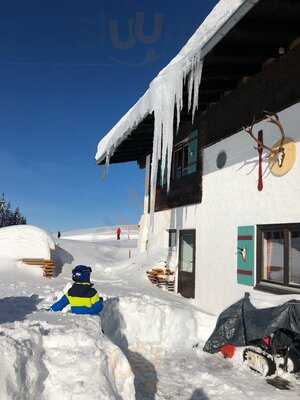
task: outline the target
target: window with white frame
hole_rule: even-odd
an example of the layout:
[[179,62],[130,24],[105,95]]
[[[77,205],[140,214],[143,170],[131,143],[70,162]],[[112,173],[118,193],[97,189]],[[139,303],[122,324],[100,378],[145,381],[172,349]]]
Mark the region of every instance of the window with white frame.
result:
[[258,248],[257,277],[258,283],[271,283],[275,285],[300,289],[300,224],[281,224],[277,225],[266,225],[258,226]]

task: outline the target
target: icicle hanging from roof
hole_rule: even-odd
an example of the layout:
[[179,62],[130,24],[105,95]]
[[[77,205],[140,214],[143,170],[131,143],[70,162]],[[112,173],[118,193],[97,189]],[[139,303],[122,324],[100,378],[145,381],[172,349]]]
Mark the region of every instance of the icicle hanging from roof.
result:
[[153,215],[155,207],[157,179],[159,165],[161,165],[161,175],[164,176],[167,170],[167,191],[170,187],[171,170],[174,130],[174,112],[176,109],[177,121],[177,129],[179,129],[181,112],[183,107],[183,89],[187,76],[189,76],[188,85],[189,111],[192,111],[192,116],[193,120],[198,104],[199,87],[201,80],[203,62],[199,53],[198,55],[193,57],[193,62],[185,64],[185,68],[183,68],[181,63],[176,63],[168,70],[168,74],[160,74],[151,84],[150,89],[150,93],[152,97],[152,103],[154,107],[154,137],[151,170],[151,202],[150,206],[151,220],[153,222]]
[[[188,108],[192,113],[193,121],[198,104],[199,89],[202,75],[203,59],[207,53],[209,48],[207,44],[214,35],[219,39],[244,15],[260,0],[220,0],[213,10],[179,53],[159,74],[154,80],[145,94],[140,99],[99,143],[97,151],[96,158],[99,162],[106,155],[106,165],[110,164],[109,160],[118,146],[149,114],[154,113],[155,120],[154,125],[154,136],[151,172],[151,215],[154,211],[158,167],[161,160],[162,175],[167,168],[167,185],[169,190],[170,183],[173,142],[174,110],[176,109],[177,117],[177,130],[180,122],[180,115],[183,105],[183,84],[187,82],[188,96]],[[229,19],[233,19],[228,26],[225,26]]]
[[[189,76],[188,89],[189,87],[189,110],[193,102],[192,116],[194,117],[196,109],[200,82],[201,78],[202,64],[200,57],[203,59],[210,48],[207,44],[215,36],[220,39],[228,30],[260,0],[220,0],[217,4],[187,43],[168,65],[162,70],[146,92],[139,100],[123,117],[99,143],[95,159],[99,162],[106,157],[106,163],[108,166],[110,158],[119,145],[138,125],[142,121],[155,110],[159,111],[159,104],[162,104],[162,98],[153,96],[153,92],[159,92],[157,89],[153,90],[163,76],[170,75],[170,79],[162,79],[164,88],[163,93],[167,86],[170,91],[170,96],[166,96],[167,103],[164,109],[170,110],[171,105],[169,101],[176,103],[177,113],[177,117],[182,107],[182,78]],[[177,81],[172,78],[177,72]],[[171,82],[175,82],[176,87],[171,87]],[[224,27],[231,18],[231,23]],[[164,134],[165,138],[169,134]],[[179,117],[176,122],[179,123]]]

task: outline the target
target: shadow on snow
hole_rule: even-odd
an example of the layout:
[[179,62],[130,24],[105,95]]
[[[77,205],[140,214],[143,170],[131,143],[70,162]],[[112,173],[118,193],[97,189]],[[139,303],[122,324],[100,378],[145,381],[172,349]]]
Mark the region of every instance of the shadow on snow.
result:
[[203,389],[196,389],[192,395],[193,396],[189,399],[192,400],[209,400],[208,396],[205,393]]
[[30,297],[26,297],[22,296],[1,298],[0,301],[0,324],[4,323],[8,323],[18,321],[23,321],[27,315],[32,313],[37,310],[37,305],[43,300],[37,295],[33,295]]
[[51,258],[53,261],[56,267],[55,272],[55,276],[57,276],[61,274],[64,265],[66,264],[70,264],[73,262],[74,258],[69,252],[57,245],[56,244],[55,250],[51,252]]
[[102,327],[106,336],[108,336],[112,341],[115,344],[121,349],[128,360],[134,375],[134,381],[136,396],[136,400],[155,400],[157,389],[158,377],[154,366],[152,363],[139,353],[132,351],[128,348],[128,342],[126,336],[122,333],[120,328],[121,328],[127,325],[119,309],[119,298],[112,298],[105,301],[104,309],[101,315],[101,319]]

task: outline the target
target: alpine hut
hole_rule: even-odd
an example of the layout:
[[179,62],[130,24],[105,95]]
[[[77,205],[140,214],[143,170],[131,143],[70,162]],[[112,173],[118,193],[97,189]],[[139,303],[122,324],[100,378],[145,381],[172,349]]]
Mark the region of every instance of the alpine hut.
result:
[[136,161],[145,169],[145,207],[140,226],[140,250],[151,249],[162,243],[171,247],[178,266],[178,291],[184,296],[194,298],[199,306],[208,312],[216,313],[248,292],[264,291],[274,294],[300,294],[300,104],[300,1],[294,0],[221,0],[178,54],[149,85],[149,89],[118,123],[99,143],[96,158],[98,164],[109,164]]

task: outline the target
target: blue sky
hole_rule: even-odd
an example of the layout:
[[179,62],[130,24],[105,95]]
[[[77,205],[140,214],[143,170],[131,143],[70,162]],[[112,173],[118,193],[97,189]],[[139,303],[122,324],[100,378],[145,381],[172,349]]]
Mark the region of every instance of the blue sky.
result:
[[[52,231],[112,224],[137,223],[142,210],[144,185],[144,172],[134,163],[111,166],[106,180],[101,180],[101,169],[96,166],[94,158],[98,141],[142,95],[154,77],[182,47],[217,1],[213,0],[162,1],[154,0],[150,2],[133,0],[102,2],[98,0],[54,0],[46,2],[38,0],[12,0],[1,4],[0,23],[0,135],[0,189],[11,202],[14,207],[19,206],[29,223],[43,227]],[[129,40],[129,26],[136,27],[138,22],[144,22],[144,35],[134,30]],[[156,26],[157,36],[152,35]]]

